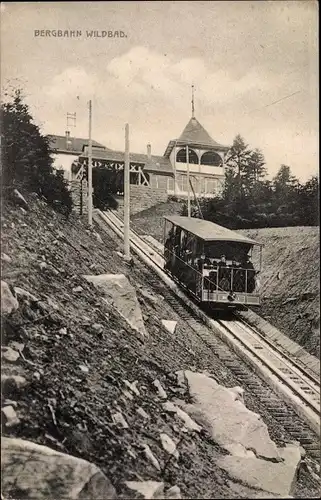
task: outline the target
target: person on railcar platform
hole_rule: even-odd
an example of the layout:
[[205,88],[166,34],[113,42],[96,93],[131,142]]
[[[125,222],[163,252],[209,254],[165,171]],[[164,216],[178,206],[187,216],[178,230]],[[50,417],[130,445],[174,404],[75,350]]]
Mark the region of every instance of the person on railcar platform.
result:
[[243,270],[243,290],[247,293],[251,293],[254,291],[255,287],[255,271],[249,255],[246,255],[246,256],[243,261],[242,260],[241,266]]
[[232,261],[229,267],[230,267],[231,277],[231,290],[238,292],[242,291],[242,273],[240,269],[240,265],[237,260],[238,259],[234,256],[233,255]]
[[230,270],[227,266],[226,257],[223,253],[220,260],[218,264],[219,270],[218,269],[219,275],[219,287],[221,290],[225,290],[225,291],[230,289],[230,280],[231,274]]

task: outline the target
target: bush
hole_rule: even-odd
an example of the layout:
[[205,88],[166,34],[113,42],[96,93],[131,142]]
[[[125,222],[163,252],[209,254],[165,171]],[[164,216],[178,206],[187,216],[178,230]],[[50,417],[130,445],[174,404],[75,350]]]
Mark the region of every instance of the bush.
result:
[[58,170],[46,176],[43,180],[44,181],[42,185],[40,185],[38,190],[47,201],[50,204],[59,211],[69,215],[72,209],[72,200],[68,184],[64,177],[63,171]]
[[52,165],[51,151],[48,139],[42,135],[38,126],[34,123],[28,107],[23,101],[22,90],[15,90],[9,101],[1,104],[2,128],[2,163],[1,178],[4,196],[11,193],[14,188],[25,188],[33,191],[45,197],[48,202],[56,209],[63,212],[67,215],[72,211],[72,198],[62,172],[57,172]]
[[109,208],[113,209],[117,209],[118,204],[114,196],[118,191],[123,190],[123,171],[116,172],[103,168],[95,167],[92,172],[93,184],[93,201],[94,207],[105,210]]

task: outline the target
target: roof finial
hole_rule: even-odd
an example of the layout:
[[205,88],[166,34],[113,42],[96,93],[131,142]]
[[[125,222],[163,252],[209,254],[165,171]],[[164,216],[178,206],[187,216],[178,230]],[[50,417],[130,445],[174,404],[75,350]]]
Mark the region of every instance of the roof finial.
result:
[[192,85],[192,102],[191,100],[192,104],[192,118],[196,117],[194,115],[195,108],[194,110],[194,85]]

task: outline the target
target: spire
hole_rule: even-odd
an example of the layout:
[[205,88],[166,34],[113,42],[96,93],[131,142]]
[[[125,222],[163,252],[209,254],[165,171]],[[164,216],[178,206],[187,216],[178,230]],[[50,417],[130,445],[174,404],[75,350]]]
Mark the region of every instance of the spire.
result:
[[194,85],[192,85],[192,102],[191,100],[192,106],[192,118],[196,117],[195,116],[194,111],[195,111],[194,106]]

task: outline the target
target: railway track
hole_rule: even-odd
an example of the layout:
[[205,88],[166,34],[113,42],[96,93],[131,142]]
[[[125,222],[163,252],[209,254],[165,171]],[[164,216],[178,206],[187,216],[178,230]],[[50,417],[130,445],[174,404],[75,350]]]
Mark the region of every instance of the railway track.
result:
[[[175,312],[179,315],[235,376],[239,383],[255,396],[260,404],[264,406],[275,421],[282,426],[292,439],[300,442],[310,457],[320,459],[320,381],[297,362],[293,362],[291,358],[260,333],[242,319],[236,316],[231,320],[213,319],[206,314],[182,292],[174,281],[163,271],[163,258],[161,254],[161,246],[155,243],[147,242],[137,232],[130,230],[130,244],[135,253],[145,261],[153,271],[153,287],[160,288],[160,277],[168,286],[162,293]],[[94,216],[97,223],[106,231],[106,223],[118,236],[123,237],[123,222],[112,212],[101,212],[96,210]],[[253,373],[248,366],[265,382],[261,383],[258,377],[253,377]],[[238,362],[240,356],[247,364]]]

